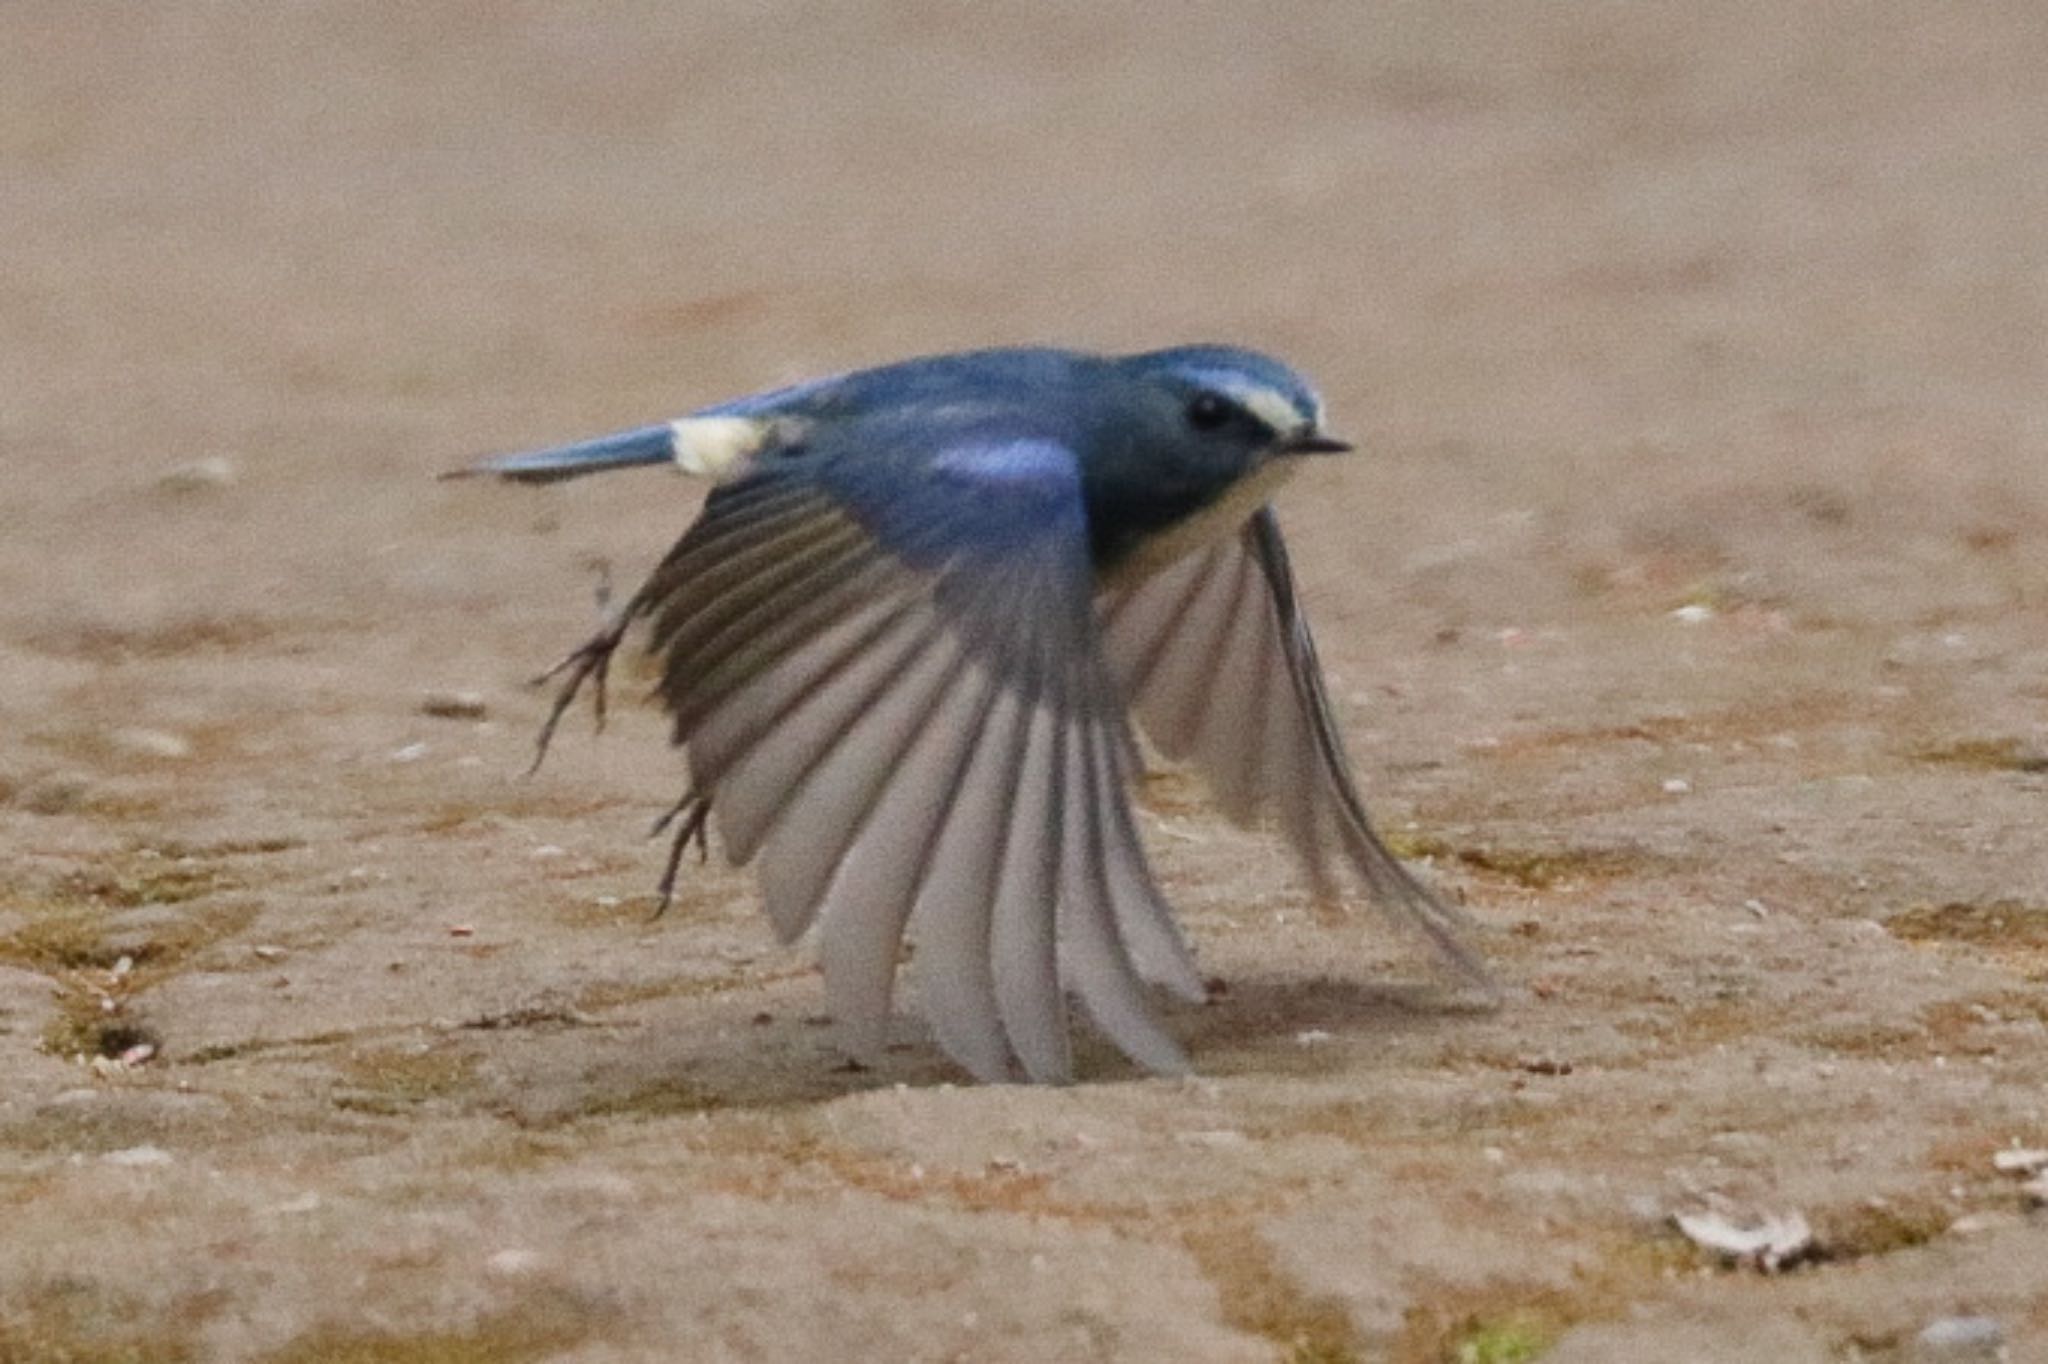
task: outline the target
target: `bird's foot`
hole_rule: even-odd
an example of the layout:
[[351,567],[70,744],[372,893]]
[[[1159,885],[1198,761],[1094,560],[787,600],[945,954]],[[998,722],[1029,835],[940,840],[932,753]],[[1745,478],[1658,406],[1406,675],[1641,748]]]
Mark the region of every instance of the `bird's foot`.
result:
[[561,720],[587,681],[594,685],[593,710],[595,729],[603,731],[607,713],[607,685],[610,663],[632,620],[632,612],[619,617],[553,666],[533,679],[529,685],[539,687],[558,677],[564,678],[537,737],[535,757],[528,771],[529,776],[542,765]]
[[663,875],[657,887],[658,903],[653,918],[664,915],[672,903],[681,860],[687,847],[694,840],[698,847],[700,864],[708,862],[708,819],[711,808],[711,797],[691,788],[655,822],[649,833],[650,837],[658,836],[673,823],[675,829]]

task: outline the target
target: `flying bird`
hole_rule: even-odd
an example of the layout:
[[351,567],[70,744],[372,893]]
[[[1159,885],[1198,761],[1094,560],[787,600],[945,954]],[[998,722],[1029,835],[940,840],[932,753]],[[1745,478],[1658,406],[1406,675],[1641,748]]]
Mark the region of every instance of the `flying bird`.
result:
[[1164,756],[1196,766],[1231,819],[1276,824],[1321,899],[1347,870],[1394,920],[1419,931],[1469,981],[1487,977],[1461,936],[1465,917],[1417,882],[1375,834],[1355,786],[1269,498],[1304,461],[1344,452],[1311,385],[1279,361],[1235,346],[1197,345],[1123,356],[1026,347],[932,356],[797,384],[704,408],[673,421],[547,450],[491,457],[458,472],[539,484],[632,466],[670,465],[717,480],[697,519],[602,631],[570,656],[540,750],[583,683],[594,678],[601,719],[606,668],[629,629],[642,624],[690,777],[661,889],[666,903],[683,849],[714,811],[732,864],[756,863],[767,914],[786,943],[817,927],[828,1006],[855,1058],[881,1046],[906,933],[922,1011],[944,1050],[981,1081],[1070,1081],[1069,995],[1130,1059],[1155,1073],[1185,1073],[1187,1056],[1148,1006],[1147,984],[1200,1001],[1204,982],[1147,862],[1129,797],[1142,763],[1130,717]]

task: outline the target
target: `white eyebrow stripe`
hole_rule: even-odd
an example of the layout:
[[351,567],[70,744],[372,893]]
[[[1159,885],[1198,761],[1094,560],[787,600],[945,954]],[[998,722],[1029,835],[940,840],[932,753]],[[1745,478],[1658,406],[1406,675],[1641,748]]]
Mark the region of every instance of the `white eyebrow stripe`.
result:
[[1314,426],[1319,418],[1317,413],[1302,411],[1293,401],[1276,389],[1248,381],[1242,374],[1226,369],[1201,368],[1186,372],[1192,380],[1233,400],[1278,433],[1289,433],[1306,424]]

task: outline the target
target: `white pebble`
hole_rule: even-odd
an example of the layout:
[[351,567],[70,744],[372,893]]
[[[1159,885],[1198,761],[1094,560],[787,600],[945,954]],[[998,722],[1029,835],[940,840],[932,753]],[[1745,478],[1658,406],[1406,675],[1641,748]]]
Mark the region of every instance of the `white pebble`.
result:
[[167,731],[137,727],[116,729],[108,738],[117,749],[139,756],[174,760],[188,757],[192,750],[190,742],[181,736]]
[[2005,1333],[1999,1322],[1992,1318],[1977,1316],[1956,1316],[1936,1320],[1923,1329],[1915,1339],[1915,1349],[1909,1358],[1918,1361],[1994,1361],[2004,1358]]
[[536,1251],[522,1247],[510,1247],[492,1254],[485,1262],[486,1272],[496,1277],[515,1278],[530,1275],[543,1265],[544,1257]]
[[164,472],[157,480],[159,487],[169,492],[188,493],[233,485],[236,480],[236,469],[231,461],[223,457],[213,456],[177,466]]
[[102,1158],[103,1162],[112,1165],[130,1168],[160,1167],[172,1164],[175,1159],[170,1152],[151,1144],[108,1152]]

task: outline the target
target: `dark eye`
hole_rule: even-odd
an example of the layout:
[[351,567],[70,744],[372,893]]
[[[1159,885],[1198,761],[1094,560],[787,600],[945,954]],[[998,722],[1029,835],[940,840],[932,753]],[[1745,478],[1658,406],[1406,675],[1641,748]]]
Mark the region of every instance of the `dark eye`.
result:
[[1232,409],[1227,400],[1213,393],[1200,393],[1190,403],[1186,412],[1189,422],[1198,431],[1213,431],[1223,426],[1231,417]]

